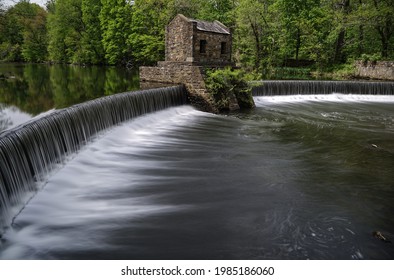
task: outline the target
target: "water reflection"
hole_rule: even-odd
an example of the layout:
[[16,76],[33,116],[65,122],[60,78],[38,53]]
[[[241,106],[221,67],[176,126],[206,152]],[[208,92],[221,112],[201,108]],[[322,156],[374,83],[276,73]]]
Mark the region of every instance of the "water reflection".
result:
[[12,106],[29,115],[34,116],[54,108],[64,108],[72,105],[103,96],[126,91],[135,90],[139,88],[139,84],[138,73],[119,68],[111,67],[97,67],[99,66],[86,67],[63,65],[27,64],[15,64],[5,63],[0,65],[0,107],[0,131],[10,127],[10,123],[15,123],[11,116],[6,114],[5,108]]
[[7,107],[0,103],[0,132],[7,129],[14,127],[31,119],[32,116],[21,111],[16,107],[14,106]]

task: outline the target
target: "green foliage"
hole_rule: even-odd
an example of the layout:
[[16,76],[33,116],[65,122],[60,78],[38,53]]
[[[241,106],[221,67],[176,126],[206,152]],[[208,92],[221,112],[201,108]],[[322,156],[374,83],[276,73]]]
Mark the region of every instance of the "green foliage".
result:
[[55,0],[54,13],[49,14],[48,23],[49,44],[48,48],[50,60],[57,62],[72,63],[83,62],[81,61],[82,55],[82,51],[81,40],[83,36],[84,27],[82,19],[82,0]]
[[167,6],[168,9],[170,14],[173,15],[179,14],[179,13],[191,18],[198,18],[199,16],[198,14],[201,9],[201,3],[204,3],[200,0],[169,0]]
[[311,78],[310,74],[312,70],[311,68],[297,67],[278,67],[274,69],[273,77],[274,75],[275,79],[287,80],[307,80]]
[[42,62],[46,60],[47,56],[47,33],[46,26],[47,12],[43,9],[37,5],[31,5],[31,10],[32,16],[26,19],[23,33],[22,56],[24,61],[31,62]]
[[170,21],[173,16],[170,11],[169,6],[172,1],[162,0],[136,0],[133,9],[132,20],[132,24],[131,26],[132,32],[128,39],[128,41],[132,47],[134,62],[137,64],[151,64],[164,59],[165,50],[164,41],[166,24]]
[[218,20],[219,21],[230,27],[234,26],[234,15],[235,3],[240,1],[228,0],[206,0],[204,1],[200,1],[200,8],[198,12],[198,18],[210,21]]
[[227,110],[230,108],[232,100],[235,97],[237,101],[240,108],[254,108],[254,103],[253,99],[251,95],[251,88],[248,84],[244,76],[244,73],[240,70],[234,70],[230,68],[224,68],[211,71],[207,71],[207,77],[205,81],[207,89],[214,101],[217,108],[221,111]]
[[91,64],[97,64],[104,63],[105,60],[104,55],[104,48],[102,42],[102,35],[100,22],[99,15],[102,7],[101,0],[83,0],[81,8],[82,10],[82,19],[85,29],[82,36],[81,41],[81,62]]
[[230,27],[233,33],[233,57],[236,63],[248,71],[255,72],[263,78],[269,78],[277,68],[287,65],[286,61],[313,60],[318,71],[352,60],[368,57],[368,61],[382,59],[394,59],[394,9],[393,0],[248,0],[55,0],[49,0],[46,6],[46,10],[26,0],[22,0],[10,8],[4,6],[4,0],[0,0],[0,60],[38,62],[48,60],[64,63],[150,65],[164,58],[165,27],[176,14],[181,13],[188,17],[206,20],[218,20]]
[[21,50],[21,48],[19,44],[12,44],[9,42],[2,42],[4,43],[0,44],[0,61],[11,61],[15,62],[22,61]]
[[45,10],[36,4],[32,4],[27,1],[21,1],[3,13],[0,18],[0,60],[38,62],[45,60],[47,54],[46,49],[46,20],[47,14]]
[[367,54],[362,54],[361,57],[362,62],[365,64],[369,62],[374,63],[378,62],[377,61],[382,59],[381,55],[377,53],[371,55]]
[[99,16],[102,33],[102,41],[105,53],[106,62],[112,65],[119,64],[126,64],[131,56],[131,48],[128,40],[131,33],[132,8],[128,1],[124,0],[101,0],[102,6]]
[[272,46],[270,42],[272,38],[272,26],[266,20],[272,16],[265,6],[263,2],[256,0],[241,0],[236,10],[236,23],[237,25],[234,44],[237,51],[235,56],[244,67],[248,69],[253,69],[262,72],[265,67]]

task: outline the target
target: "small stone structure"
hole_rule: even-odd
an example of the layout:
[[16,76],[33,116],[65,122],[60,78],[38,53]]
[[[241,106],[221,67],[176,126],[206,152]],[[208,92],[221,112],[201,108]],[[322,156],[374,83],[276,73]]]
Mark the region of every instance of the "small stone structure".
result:
[[358,61],[356,64],[356,71],[355,76],[357,77],[370,79],[385,80],[394,80],[394,61],[388,61],[370,62],[366,62]]
[[168,62],[186,62],[192,65],[200,65],[225,66],[231,64],[231,57],[232,43],[230,30],[228,28],[218,21],[210,22],[199,20],[189,19],[179,13],[168,25],[166,28],[166,55],[165,60]]
[[[209,111],[215,111],[210,104],[204,81],[205,68],[216,68],[228,66],[233,66],[231,61],[232,45],[232,39],[230,31],[227,27],[218,21],[211,22],[187,18],[183,14],[179,14],[166,26],[165,57],[165,61],[159,61],[157,67],[140,67],[140,80],[142,88],[152,87],[153,84],[163,85],[164,84],[184,84],[188,90],[189,96],[192,102],[197,103],[201,109]],[[237,109],[236,106],[230,109]]]

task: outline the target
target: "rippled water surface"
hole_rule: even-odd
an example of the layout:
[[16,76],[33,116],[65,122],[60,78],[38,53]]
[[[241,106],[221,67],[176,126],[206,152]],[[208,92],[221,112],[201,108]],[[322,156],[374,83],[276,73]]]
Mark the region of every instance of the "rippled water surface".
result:
[[394,259],[394,246],[372,237],[372,232],[378,230],[394,240],[394,97],[333,95],[326,96],[255,97],[257,108],[251,111],[227,115],[216,115],[200,112],[188,106],[177,107],[141,117],[105,132],[56,170],[43,187],[16,218],[1,240],[0,258],[7,259],[244,259]]

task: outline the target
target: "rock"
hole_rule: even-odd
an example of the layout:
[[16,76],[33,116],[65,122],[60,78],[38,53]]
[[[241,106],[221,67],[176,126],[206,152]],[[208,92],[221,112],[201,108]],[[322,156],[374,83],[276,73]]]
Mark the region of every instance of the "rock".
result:
[[372,233],[373,237],[374,237],[381,240],[382,241],[386,243],[391,243],[391,241],[386,238],[380,231],[375,231]]

